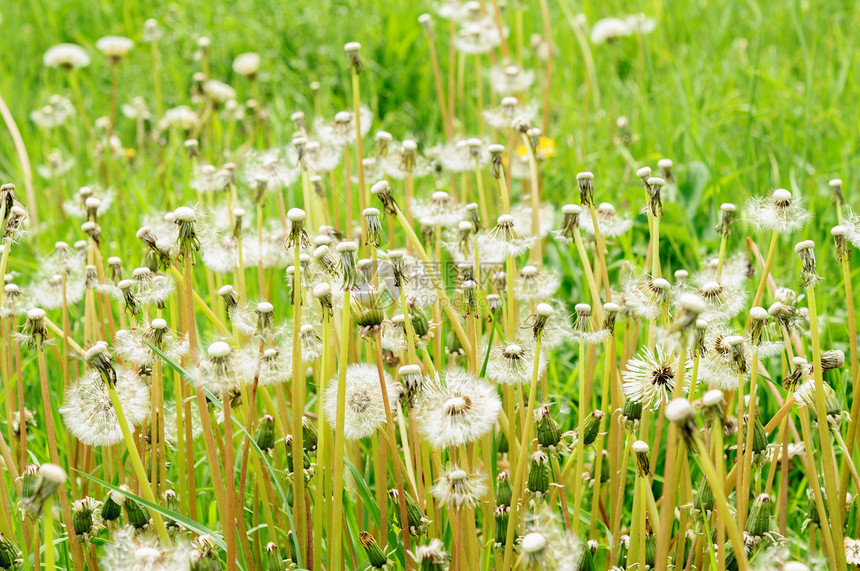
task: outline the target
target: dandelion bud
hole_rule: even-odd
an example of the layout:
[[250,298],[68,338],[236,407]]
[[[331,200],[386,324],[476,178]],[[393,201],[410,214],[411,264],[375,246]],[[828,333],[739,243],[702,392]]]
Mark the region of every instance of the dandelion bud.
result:
[[675,398],[665,407],[665,415],[666,419],[677,424],[681,431],[681,435],[688,443],[691,442],[693,435],[697,430],[695,422],[695,412],[690,402],[684,398]]
[[715,495],[707,479],[708,478],[702,478],[699,484],[695,499],[695,506],[701,513],[708,514],[714,510],[715,502],[716,500]]
[[836,178],[838,179],[831,179],[828,184],[831,189],[835,203],[840,206],[844,204],[844,198],[842,190],[843,186],[843,180]]
[[650,207],[652,216],[662,215],[662,198],[661,196],[662,190],[665,185],[665,181],[661,178],[655,177],[651,177],[647,179],[648,188],[650,195]]
[[831,233],[834,239],[836,251],[836,257],[837,261],[841,262],[844,260],[850,260],[850,248],[848,240],[849,228],[840,224],[832,228]]
[[698,295],[691,293],[682,293],[677,301],[680,308],[674,327],[677,330],[686,330],[690,327],[695,325],[699,315],[706,310],[706,305],[704,300]]
[[260,423],[255,433],[255,441],[257,445],[262,451],[267,452],[275,447],[275,425],[274,418],[269,415],[264,415],[261,419]]
[[[130,498],[126,497],[123,506],[126,517],[130,525],[137,529],[141,529],[147,526],[149,522],[149,516],[146,510],[136,501]],[[129,492],[128,488],[123,486],[121,489]]]
[[358,275],[356,265],[355,254],[357,247],[355,243],[350,241],[338,243],[336,250],[341,254],[341,267],[343,282],[343,289],[346,290],[355,288]]
[[643,408],[642,402],[628,398],[624,402],[620,419],[621,422],[625,424],[628,428],[632,429],[640,420]]
[[126,500],[126,498],[122,493],[111,490],[106,497],[101,509],[101,516],[104,521],[109,522],[117,520],[120,516],[122,511],[122,507]]
[[723,338],[724,345],[728,348],[731,353],[734,366],[739,373],[745,374],[747,371],[747,362],[746,355],[743,344],[744,344],[744,338],[739,335],[731,335]]
[[499,179],[503,175],[504,159],[504,155],[505,149],[503,145],[497,144],[490,144],[488,148],[493,169],[493,174],[494,178]]
[[100,245],[101,234],[101,230],[100,226],[96,223],[92,221],[86,221],[81,226],[81,231],[89,236],[90,238],[96,245]]
[[[407,491],[406,496],[407,528],[411,536],[417,538],[421,536],[426,532],[429,522],[422,511],[416,500]],[[388,494],[395,502],[399,502],[399,494],[397,489],[391,489]],[[399,511],[397,512],[398,523],[403,530],[404,528],[403,524],[400,520]]]
[[512,500],[512,488],[508,473],[507,471],[500,471],[496,479],[495,499],[498,506],[509,506]]
[[540,446],[553,450],[557,446],[561,439],[561,431],[559,423],[553,418],[547,405],[538,406],[534,413],[537,439]]
[[408,302],[408,314],[414,330],[415,334],[418,338],[426,338],[431,332],[431,326],[423,309],[415,304]]
[[845,362],[845,354],[840,350],[829,350],[822,353],[821,358],[822,371],[828,371],[834,369],[841,368]]
[[623,569],[627,568],[627,558],[629,546],[630,539],[629,535],[624,534],[619,539],[619,544],[617,550],[616,563],[616,567]]
[[585,419],[583,445],[590,446],[595,441],[600,431],[601,422],[604,415],[602,411],[598,410],[595,410]]
[[592,172],[581,172],[576,175],[576,178],[580,194],[580,201],[583,206],[593,206],[593,202],[594,186],[593,182],[594,176]]
[[221,287],[218,291],[218,295],[224,300],[227,318],[229,319],[232,311],[238,308],[238,304],[239,298],[238,294],[232,286],[228,284]]
[[382,550],[373,536],[368,531],[362,531],[360,534],[360,542],[367,553],[370,566],[376,569],[381,569],[385,568],[388,562],[388,558]]
[[602,330],[608,331],[610,337],[614,332],[615,324],[621,309],[619,305],[612,302],[603,303],[604,318]]
[[768,494],[764,493],[756,497],[751,507],[745,529],[753,538],[760,538],[771,531],[771,522],[773,507],[771,499]]
[[94,527],[94,522],[93,518],[94,512],[100,503],[89,497],[73,502],[70,507],[71,509],[73,525],[76,535],[89,534]]
[[645,166],[637,170],[636,174],[642,182],[645,190],[651,191],[649,186],[648,181],[651,177],[652,172],[650,167]]
[[734,214],[736,210],[736,205],[729,203],[723,203],[720,208],[721,210],[721,222],[717,225],[716,230],[718,232],[724,237],[729,236],[732,227]]
[[553,307],[546,303],[537,304],[536,312],[532,329],[534,339],[537,340],[542,337],[544,329],[546,326],[548,320],[553,313]]
[[25,510],[32,516],[37,519],[41,514],[44,501],[54,494],[60,487],[64,485],[67,479],[66,473],[61,467],[54,464],[46,463],[39,467],[32,493],[31,495],[25,498],[23,502]]
[[371,193],[378,198],[382,203],[385,211],[390,214],[395,215],[397,214],[397,206],[392,194],[389,183],[385,180],[381,180],[371,186]]
[[174,220],[179,228],[177,243],[180,254],[183,258],[187,259],[200,249],[200,243],[195,226],[198,217],[196,211],[189,207],[179,207],[173,211]]
[[32,349],[38,346],[41,351],[48,339],[48,331],[46,321],[46,312],[40,308],[34,308],[27,311],[26,318],[26,322],[22,333],[22,337],[26,342],[28,346]]
[[257,318],[257,334],[267,338],[274,334],[274,324],[273,320],[274,314],[274,308],[272,304],[268,302],[261,302],[256,305],[255,311]]
[[473,232],[478,232],[483,229],[483,226],[480,217],[479,207],[477,203],[469,203],[466,205],[467,217],[468,221],[471,223]]
[[800,257],[802,264],[801,275],[803,287],[814,287],[822,278],[816,272],[816,262],[814,250],[815,244],[812,240],[806,240],[798,243],[795,247],[795,251]]
[[489,313],[495,316],[501,308],[502,304],[502,300],[500,295],[496,294],[488,294],[485,299]]
[[544,494],[548,491],[550,476],[549,459],[546,453],[539,449],[531,455],[527,483],[527,489],[534,494]]
[[372,245],[378,248],[381,243],[381,225],[379,215],[379,210],[373,207],[364,209],[363,214],[365,220],[367,231],[365,239],[365,245]]
[[563,216],[561,228],[558,233],[561,238],[568,241],[574,240],[576,231],[579,227],[580,222],[579,219],[582,210],[580,206],[572,204],[567,204],[562,207],[562,212]]
[[151,18],[144,21],[143,32],[143,41],[146,43],[153,43],[158,41],[162,35],[162,31],[157,20]]
[[634,454],[639,476],[642,477],[650,476],[650,463],[649,448],[648,444],[641,440],[637,440],[632,444],[631,448]]
[[323,311],[327,313],[330,318],[333,310],[333,299],[330,284],[322,282],[315,286],[312,293],[319,302]]
[[0,207],[2,207],[3,214],[3,218],[0,222],[0,224],[4,223],[8,217],[12,208],[15,206],[15,185],[10,183],[6,183],[1,185],[0,186]]
[[[766,451],[768,442],[767,440],[767,436],[761,423],[760,416],[756,415],[752,428],[753,432],[753,440],[751,452],[755,455],[760,455]],[[748,415],[745,415],[744,420],[746,431],[750,430]]]
[[660,169],[662,178],[669,183],[673,182],[673,175],[672,171],[673,165],[673,160],[666,158],[664,158],[659,160],[657,164]]
[[21,553],[12,541],[0,532],[0,569],[8,570],[17,569],[22,557]]
[[194,139],[189,139],[184,141],[184,145],[188,157],[193,158],[199,156],[199,144],[198,140]]
[[494,510],[495,530],[495,544],[498,549],[504,548],[507,542],[507,527],[508,529],[510,507],[505,505],[500,505]]
[[2,235],[3,240],[9,240],[15,243],[23,234],[23,224],[27,217],[27,212],[22,208],[16,205],[6,209],[6,225]]
[[117,375],[112,363],[112,357],[108,350],[107,342],[99,341],[87,350],[84,356],[84,360],[100,374],[104,382],[111,388],[115,387],[117,379]]
[[750,343],[755,347],[759,347],[762,343],[769,314],[763,307],[754,307],[750,309]]

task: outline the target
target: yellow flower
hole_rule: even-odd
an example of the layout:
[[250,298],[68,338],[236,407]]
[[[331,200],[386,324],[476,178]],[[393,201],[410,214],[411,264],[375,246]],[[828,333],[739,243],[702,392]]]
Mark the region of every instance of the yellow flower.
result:
[[[547,159],[556,156],[555,140],[542,136],[540,139],[539,144],[536,150],[536,156],[540,159],[546,160]],[[517,154],[520,156],[525,156],[528,152],[525,146],[521,145],[517,147]]]

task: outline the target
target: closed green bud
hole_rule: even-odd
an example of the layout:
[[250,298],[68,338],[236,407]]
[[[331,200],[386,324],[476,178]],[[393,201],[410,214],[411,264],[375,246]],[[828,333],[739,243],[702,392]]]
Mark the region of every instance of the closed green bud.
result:
[[594,554],[598,546],[597,542],[593,540],[584,543],[577,567],[578,571],[595,571],[595,567]]
[[767,451],[768,440],[763,426],[758,415],[756,415],[753,429],[753,434],[752,451],[754,455],[758,455]]
[[559,423],[551,416],[548,405],[541,405],[535,412],[536,434],[538,442],[543,448],[552,448],[556,446],[561,439],[561,431]]
[[430,324],[426,315],[421,307],[409,304],[408,312],[412,322],[413,330],[416,336],[423,339],[429,335],[431,328]]
[[98,508],[99,502],[89,497],[73,502],[71,506],[72,519],[75,532],[78,535],[90,534],[93,530],[94,526],[94,520],[93,516],[96,509]]
[[715,503],[715,495],[706,478],[701,478],[695,500],[695,505],[697,509],[706,514],[713,511]]
[[[603,450],[602,453],[603,458],[601,464],[600,483],[601,485],[609,481],[610,471],[608,459],[609,454],[607,450]],[[597,463],[596,461],[592,463],[591,470],[591,477],[593,481],[596,477],[595,471],[597,467]]]
[[499,506],[494,510],[495,528],[495,543],[497,548],[503,548],[506,544],[507,531],[509,519],[509,506]]
[[362,531],[359,538],[361,544],[364,548],[367,554],[370,566],[376,569],[381,569],[385,567],[388,562],[388,558],[382,550],[373,536],[368,531]]
[[307,417],[303,416],[302,419],[302,433],[304,450],[309,453],[317,450],[318,435],[316,428],[311,421]]
[[119,518],[122,512],[122,506],[126,500],[125,496],[118,492],[114,491],[110,491],[107,496],[102,506],[101,512],[101,516],[103,520],[108,522],[113,521]]
[[770,496],[767,494],[760,494],[753,502],[746,525],[745,529],[752,537],[762,537],[771,530],[771,520],[773,508]]
[[39,468],[38,465],[30,464],[24,468],[20,477],[21,479],[21,499],[32,497],[33,496]]
[[645,544],[645,560],[646,566],[653,569],[655,565],[657,548],[656,538],[652,530],[646,533]]
[[509,453],[509,443],[506,436],[504,432],[500,432],[497,442],[497,452],[500,454]]
[[274,448],[275,442],[275,423],[273,417],[269,415],[264,415],[261,419],[260,423],[255,433],[255,440],[260,450],[266,452]]
[[527,485],[527,489],[533,493],[538,494],[542,494],[547,492],[549,487],[550,476],[549,459],[545,452],[538,450],[531,457]]
[[[171,489],[166,489],[162,496],[167,510],[171,511],[175,513],[179,513],[180,507],[179,499],[177,493]],[[171,518],[167,517],[165,519],[168,527],[173,528],[179,527],[179,523]]]
[[622,408],[622,415],[621,417],[622,421],[630,427],[635,423],[636,423],[640,420],[642,412],[642,404],[632,399],[627,399]]
[[814,501],[814,496],[810,489],[805,492],[807,496],[806,517],[805,525],[812,525],[820,528],[820,519],[817,508]]
[[[412,537],[420,537],[426,532],[429,521],[426,517],[415,499],[407,491],[406,496],[406,507],[409,531]],[[392,489],[388,493],[395,503],[399,503],[399,493],[397,489]],[[399,510],[396,510],[395,512],[399,521]]]
[[283,571],[286,569],[278,547],[275,543],[271,542],[266,545],[266,551],[267,571]]
[[616,562],[616,566],[624,570],[627,566],[627,559],[630,539],[629,535],[622,535],[619,540],[619,544],[617,549]]
[[496,481],[496,486],[495,497],[497,506],[509,506],[512,499],[512,488],[507,471],[503,471],[498,474]]
[[145,527],[149,522],[149,516],[145,509],[137,502],[130,498],[126,497],[123,507],[129,524],[138,529]]
[[603,416],[603,412],[599,410],[595,410],[585,420],[583,444],[587,446],[591,445],[596,439],[599,433]]
[[21,564],[21,553],[12,541],[0,532],[0,569],[17,569]]

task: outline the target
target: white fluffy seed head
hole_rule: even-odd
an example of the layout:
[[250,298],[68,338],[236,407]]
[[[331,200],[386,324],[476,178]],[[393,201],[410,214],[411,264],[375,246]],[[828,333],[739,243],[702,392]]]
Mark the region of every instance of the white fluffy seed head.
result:
[[522,353],[522,348],[520,345],[513,343],[507,345],[504,349],[504,353],[507,355],[516,355]]
[[768,314],[767,310],[761,307],[756,306],[751,308],[749,313],[751,318],[755,320],[760,320],[760,321],[768,319]]
[[837,179],[831,179],[828,184],[832,188],[840,187],[844,184],[843,183],[842,179],[841,179],[835,178]]
[[772,195],[773,199],[777,201],[783,202],[791,200],[792,196],[788,190],[784,189],[775,189]]
[[48,463],[44,463],[39,468],[39,474],[42,478],[59,486],[65,484],[67,477],[66,473],[59,465]]
[[226,357],[230,354],[231,348],[229,344],[225,342],[220,341],[210,344],[207,350],[207,355],[211,358],[222,358]]
[[305,211],[299,208],[291,208],[287,214],[287,218],[292,222],[299,222],[304,220],[306,216]]
[[346,252],[353,252],[357,251],[357,244],[352,241],[346,241],[338,243],[336,248],[337,252],[341,253]]
[[331,295],[331,287],[328,283],[322,282],[313,287],[313,292],[312,292],[315,298],[319,299]]
[[257,304],[257,311],[262,314],[267,314],[272,313],[274,309],[273,305],[269,302],[262,301]]
[[641,454],[647,454],[649,451],[649,445],[645,442],[641,440],[636,440],[632,445],[632,449],[634,453]]
[[581,172],[576,175],[576,177],[577,181],[584,180],[593,180],[594,176],[592,172],[584,171],[586,172]]
[[615,313],[619,312],[621,308],[618,304],[612,302],[608,302],[603,305],[603,308],[604,312],[611,313]]
[[704,300],[698,295],[691,293],[683,293],[679,298],[679,303],[681,307],[690,312],[698,314],[704,312],[706,308]]
[[536,313],[541,316],[547,317],[551,316],[554,310],[550,304],[542,303],[537,305],[536,309]]
[[674,165],[672,160],[667,158],[663,158],[658,161],[658,166],[662,169],[670,168]]
[[723,392],[717,389],[707,391],[702,398],[702,403],[706,406],[710,407],[718,405],[724,402],[724,397]]
[[665,186],[665,181],[663,178],[657,177],[651,177],[647,179],[647,183],[651,186],[658,186],[660,187]]
[[389,181],[381,180],[372,185],[371,190],[372,195],[376,195],[390,191],[390,186],[388,182]]
[[411,364],[409,365],[405,365],[400,367],[398,371],[400,376],[421,375],[421,369],[419,365]]
[[562,213],[570,215],[577,215],[581,214],[582,210],[579,205],[571,204],[567,204],[562,207]]
[[380,213],[378,209],[373,207],[370,207],[363,210],[363,216],[367,217],[368,216],[376,216],[378,217]]
[[849,233],[847,226],[841,225],[836,225],[831,230],[831,235],[835,237],[840,236],[845,236]]
[[731,203],[723,203],[720,208],[721,208],[721,211],[726,212],[735,212],[736,210],[736,205]]
[[181,222],[192,222],[196,220],[196,213],[193,208],[183,206],[175,209],[173,213],[174,219]]
[[782,566],[782,571],[810,571],[809,567],[803,563],[795,561],[787,562]]
[[45,310],[40,308],[33,308],[28,310],[26,315],[27,319],[33,321],[37,321],[45,318],[46,314]]
[[358,42],[349,42],[344,45],[344,49],[347,53],[356,52],[360,50],[362,45]]
[[741,335],[732,335],[731,336],[727,336],[723,339],[724,343],[730,346],[737,346],[743,343],[744,339]]
[[514,220],[513,216],[507,214],[503,214],[497,218],[497,224],[500,225],[513,224]]
[[538,532],[531,532],[524,536],[521,543],[521,548],[524,553],[536,553],[542,551],[546,546],[547,541],[544,535]]
[[710,281],[705,283],[702,287],[702,291],[706,293],[711,293],[718,292],[721,288],[720,284],[715,281]]
[[805,240],[796,244],[794,249],[797,254],[803,251],[808,250],[814,249],[815,245],[814,241],[810,240]]
[[583,303],[579,303],[575,305],[575,312],[578,313],[590,313],[591,311],[591,307],[589,304]]
[[651,174],[651,168],[646,166],[641,168],[637,170],[636,175],[641,179],[646,179],[650,178]]
[[662,278],[657,278],[652,281],[652,286],[657,289],[666,290],[670,289],[671,285],[666,279]]
[[167,321],[162,318],[156,318],[152,320],[151,325],[153,329],[162,330],[167,329]]
[[666,406],[665,415],[668,420],[672,422],[680,422],[685,420],[694,414],[693,408],[690,402],[684,398],[675,398]]

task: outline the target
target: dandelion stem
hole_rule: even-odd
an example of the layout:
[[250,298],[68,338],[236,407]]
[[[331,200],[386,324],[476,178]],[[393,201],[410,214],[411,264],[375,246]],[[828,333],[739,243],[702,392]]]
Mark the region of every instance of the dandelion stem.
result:
[[779,235],[775,230],[772,234],[771,240],[763,270],[752,306],[760,306],[766,289],[771,267],[774,259]]
[[351,325],[350,304],[351,292],[348,288],[344,293],[342,316],[338,378],[337,413],[335,428],[333,482],[333,502],[331,529],[331,542],[328,543],[330,568],[334,570],[341,569],[343,558],[342,531],[343,503],[343,476],[345,447],[344,427],[346,385],[346,373],[348,362],[350,329]]

